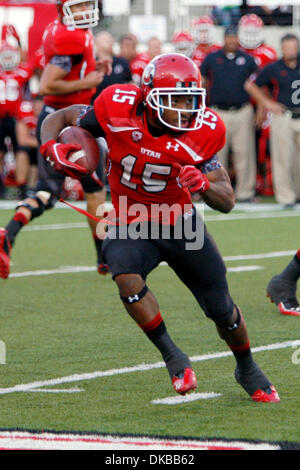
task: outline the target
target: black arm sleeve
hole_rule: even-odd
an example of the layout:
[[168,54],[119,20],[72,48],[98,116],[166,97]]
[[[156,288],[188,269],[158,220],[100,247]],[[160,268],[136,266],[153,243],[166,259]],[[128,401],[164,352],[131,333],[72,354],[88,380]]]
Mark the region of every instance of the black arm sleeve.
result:
[[94,109],[92,106],[85,106],[79,116],[77,121],[77,125],[85,129],[91,133],[94,137],[105,137],[105,133],[98,122],[95,114]]

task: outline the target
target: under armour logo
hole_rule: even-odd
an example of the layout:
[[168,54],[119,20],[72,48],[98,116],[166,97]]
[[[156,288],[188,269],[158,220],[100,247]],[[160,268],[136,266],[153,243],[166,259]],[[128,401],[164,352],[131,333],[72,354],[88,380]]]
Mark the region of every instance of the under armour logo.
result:
[[140,295],[136,294],[133,296],[129,296],[128,299],[129,303],[133,303],[139,301],[139,296]]
[[49,155],[46,159],[47,162],[53,167],[55,164],[55,162],[51,160],[51,158]]
[[172,144],[172,142],[168,141],[166,146],[167,150],[170,150],[172,148],[175,150],[173,151],[178,151],[180,146],[178,145],[180,144],[175,143],[177,144]]

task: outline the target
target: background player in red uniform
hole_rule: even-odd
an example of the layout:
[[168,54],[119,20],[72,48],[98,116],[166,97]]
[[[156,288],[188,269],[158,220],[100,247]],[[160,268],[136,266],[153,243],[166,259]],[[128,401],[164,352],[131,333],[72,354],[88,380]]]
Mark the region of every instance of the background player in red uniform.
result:
[[[7,151],[6,139],[10,138],[14,152],[16,152],[18,147],[17,142],[15,125],[18,111],[23,97],[24,88],[31,76],[31,71],[26,63],[21,62],[21,57],[20,48],[12,45],[5,41],[0,45],[0,179],[1,177],[4,156]],[[0,188],[1,191],[1,183]]]
[[36,96],[30,101],[23,101],[20,106],[17,117],[16,128],[16,135],[18,143],[18,150],[16,153],[16,166],[15,179],[18,186],[21,199],[27,196],[27,189],[35,190],[38,176],[37,163],[38,149],[39,145],[36,136],[37,121],[43,106],[43,101],[41,96]]
[[[225,265],[212,237],[207,231],[200,216],[192,206],[190,192],[200,192],[205,202],[212,207],[223,212],[229,212],[234,205],[234,195],[228,175],[219,163],[215,153],[224,145],[225,127],[218,115],[205,107],[205,91],[202,87],[199,69],[190,59],[180,54],[162,54],[149,63],[143,75],[142,89],[130,85],[112,86],[104,90],[94,103],[94,107],[84,110],[82,106],[73,106],[48,117],[43,126],[41,153],[60,171],[64,172],[69,162],[67,158],[69,147],[55,144],[58,134],[65,125],[76,124],[89,130],[95,136],[105,136],[108,142],[109,171],[108,175],[114,207],[119,221],[119,225],[110,225],[103,247],[104,257],[118,286],[121,299],[128,312],[162,354],[175,391],[184,394],[196,388],[197,381],[188,356],[177,347],[169,336],[156,299],[145,283],[147,276],[162,260],[166,261],[192,293],[208,317],[214,321],[221,338],[226,341],[237,360],[235,378],[255,401],[266,402],[279,402],[277,391],[256,364],[252,357],[246,325],[240,310],[234,303],[228,290]],[[193,235],[196,246],[187,246],[191,233],[185,232],[186,224],[195,231]],[[130,215],[139,223],[122,223]],[[177,228],[184,228],[179,238]],[[158,205],[162,211],[152,212]],[[158,229],[154,236],[152,228]],[[59,158],[53,149],[58,149]]]
[[195,44],[194,43],[193,36],[187,31],[178,31],[173,34],[172,41],[173,46],[176,53],[180,53],[185,55],[190,58],[192,58],[194,51]]
[[238,26],[238,32],[239,40],[242,50],[248,54],[254,57],[259,68],[263,68],[270,63],[277,60],[277,52],[272,46],[265,44],[264,31],[264,24],[261,18],[254,14],[249,14],[241,17]]
[[193,53],[192,59],[199,68],[204,60],[206,56],[210,53],[215,52],[223,46],[214,43],[215,39],[215,35],[214,26],[213,20],[208,16],[203,16],[194,20],[192,24],[192,28],[194,40],[196,47]]
[[[240,44],[242,50],[253,57],[257,63],[259,70],[267,65],[277,60],[277,53],[275,49],[264,42],[264,23],[260,17],[253,13],[242,16],[238,25],[238,35]],[[257,128],[256,135],[257,161],[257,192],[269,196],[273,194],[272,185],[272,180],[271,161],[269,153],[270,117],[270,113],[266,111],[261,105],[257,105],[253,99],[253,104],[256,108],[256,124]]]
[[[40,128],[45,117],[56,110],[75,103],[89,104],[98,84],[103,80],[105,72],[109,72],[108,62],[104,62],[104,66],[98,69],[95,61],[93,36],[89,28],[95,26],[98,21],[98,1],[60,0],[57,4],[59,18],[48,26],[43,37],[43,52],[45,64],[40,83],[40,92],[44,97],[44,107],[39,117],[37,128],[37,136],[39,141]],[[10,250],[19,231],[29,222],[40,215],[46,210],[52,208],[60,196],[65,177],[48,166],[40,156],[39,167],[39,179],[34,197],[30,197],[19,203],[15,215],[5,229],[0,229],[0,277],[7,278],[10,270]],[[82,178],[81,183],[84,189],[89,213],[95,214],[99,205],[105,201],[105,193],[101,179],[103,170],[99,169],[98,174]],[[97,237],[95,221],[89,221],[93,236],[96,244],[98,269],[100,273],[106,273],[107,269],[103,265],[101,255],[102,240]]]

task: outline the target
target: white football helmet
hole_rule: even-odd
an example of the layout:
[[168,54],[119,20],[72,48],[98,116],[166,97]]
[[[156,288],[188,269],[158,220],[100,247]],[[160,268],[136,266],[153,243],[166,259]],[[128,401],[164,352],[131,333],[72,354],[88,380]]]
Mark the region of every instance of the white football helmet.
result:
[[255,14],[248,14],[241,17],[238,26],[238,31],[239,41],[242,46],[247,49],[255,49],[263,43],[264,39],[264,24],[261,18]]
[[19,66],[21,58],[19,49],[5,42],[1,44],[0,49],[0,64],[1,68],[5,71],[13,71]]
[[[73,27],[77,29],[84,29],[91,28],[95,27],[98,23],[99,19],[99,15],[98,0],[56,0],[57,7],[62,23],[68,26]],[[82,6],[82,9],[74,10],[73,7],[77,7]]]

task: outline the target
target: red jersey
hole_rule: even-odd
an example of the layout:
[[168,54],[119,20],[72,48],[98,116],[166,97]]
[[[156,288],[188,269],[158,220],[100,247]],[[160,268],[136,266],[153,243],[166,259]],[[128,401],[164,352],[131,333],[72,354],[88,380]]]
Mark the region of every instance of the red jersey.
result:
[[[45,66],[57,57],[60,60],[65,57],[69,59],[67,66],[69,69],[67,74],[64,78],[65,81],[79,80],[86,76],[90,72],[95,70],[94,41],[91,31],[86,29],[76,29],[63,25],[58,19],[48,26],[44,33],[42,45]],[[89,89],[63,95],[55,95],[44,96],[44,103],[55,108],[63,108],[73,104],[89,104],[96,89]]]
[[[263,44],[258,47],[254,49],[246,49],[241,46],[241,50],[250,55],[254,58],[257,64],[259,69],[263,68],[267,65],[277,60],[277,52],[273,47]],[[270,124],[270,120],[271,114],[270,112],[265,112],[265,119],[262,125],[262,129],[268,129]],[[255,100],[251,97],[251,102],[255,105]],[[256,74],[250,78],[253,80],[258,75]]]
[[[180,185],[177,178],[178,170],[171,165],[176,162],[182,165],[200,165],[212,157],[225,145],[225,125],[219,116],[207,108],[204,118],[203,125],[199,130],[189,131],[176,135],[167,133],[158,137],[153,137],[149,131],[146,118],[146,112],[143,107],[143,98],[142,91],[134,85],[112,85],[104,90],[94,103],[94,109],[97,120],[105,134],[108,147],[108,178],[114,207],[119,216],[127,211],[128,216],[135,216],[130,213],[130,208],[135,204],[143,204],[147,209],[147,219],[154,219],[151,209],[154,204],[158,205],[165,204],[170,207],[175,204],[181,208],[181,213],[191,208],[191,196],[189,191]],[[120,196],[126,197],[126,207],[120,207]]]
[[264,67],[270,63],[275,62],[277,59],[277,53],[275,49],[273,47],[263,44],[258,47],[254,49],[246,49],[241,47],[241,50],[250,55],[254,58],[259,68],[260,69]]
[[2,118],[6,116],[16,117],[23,95],[23,90],[24,86],[30,78],[31,74],[31,70],[27,64],[22,64],[12,71],[4,71],[0,68],[0,117]]
[[139,53],[135,58],[131,60],[129,65],[130,67],[132,78],[133,81],[136,86],[140,86],[143,72],[145,68],[150,61],[151,59],[148,53]]
[[204,44],[206,45],[200,45],[196,47],[194,51],[192,56],[192,60],[195,62],[198,67],[199,68],[208,54],[215,52],[221,49],[222,47],[223,46],[216,44],[208,45]]

